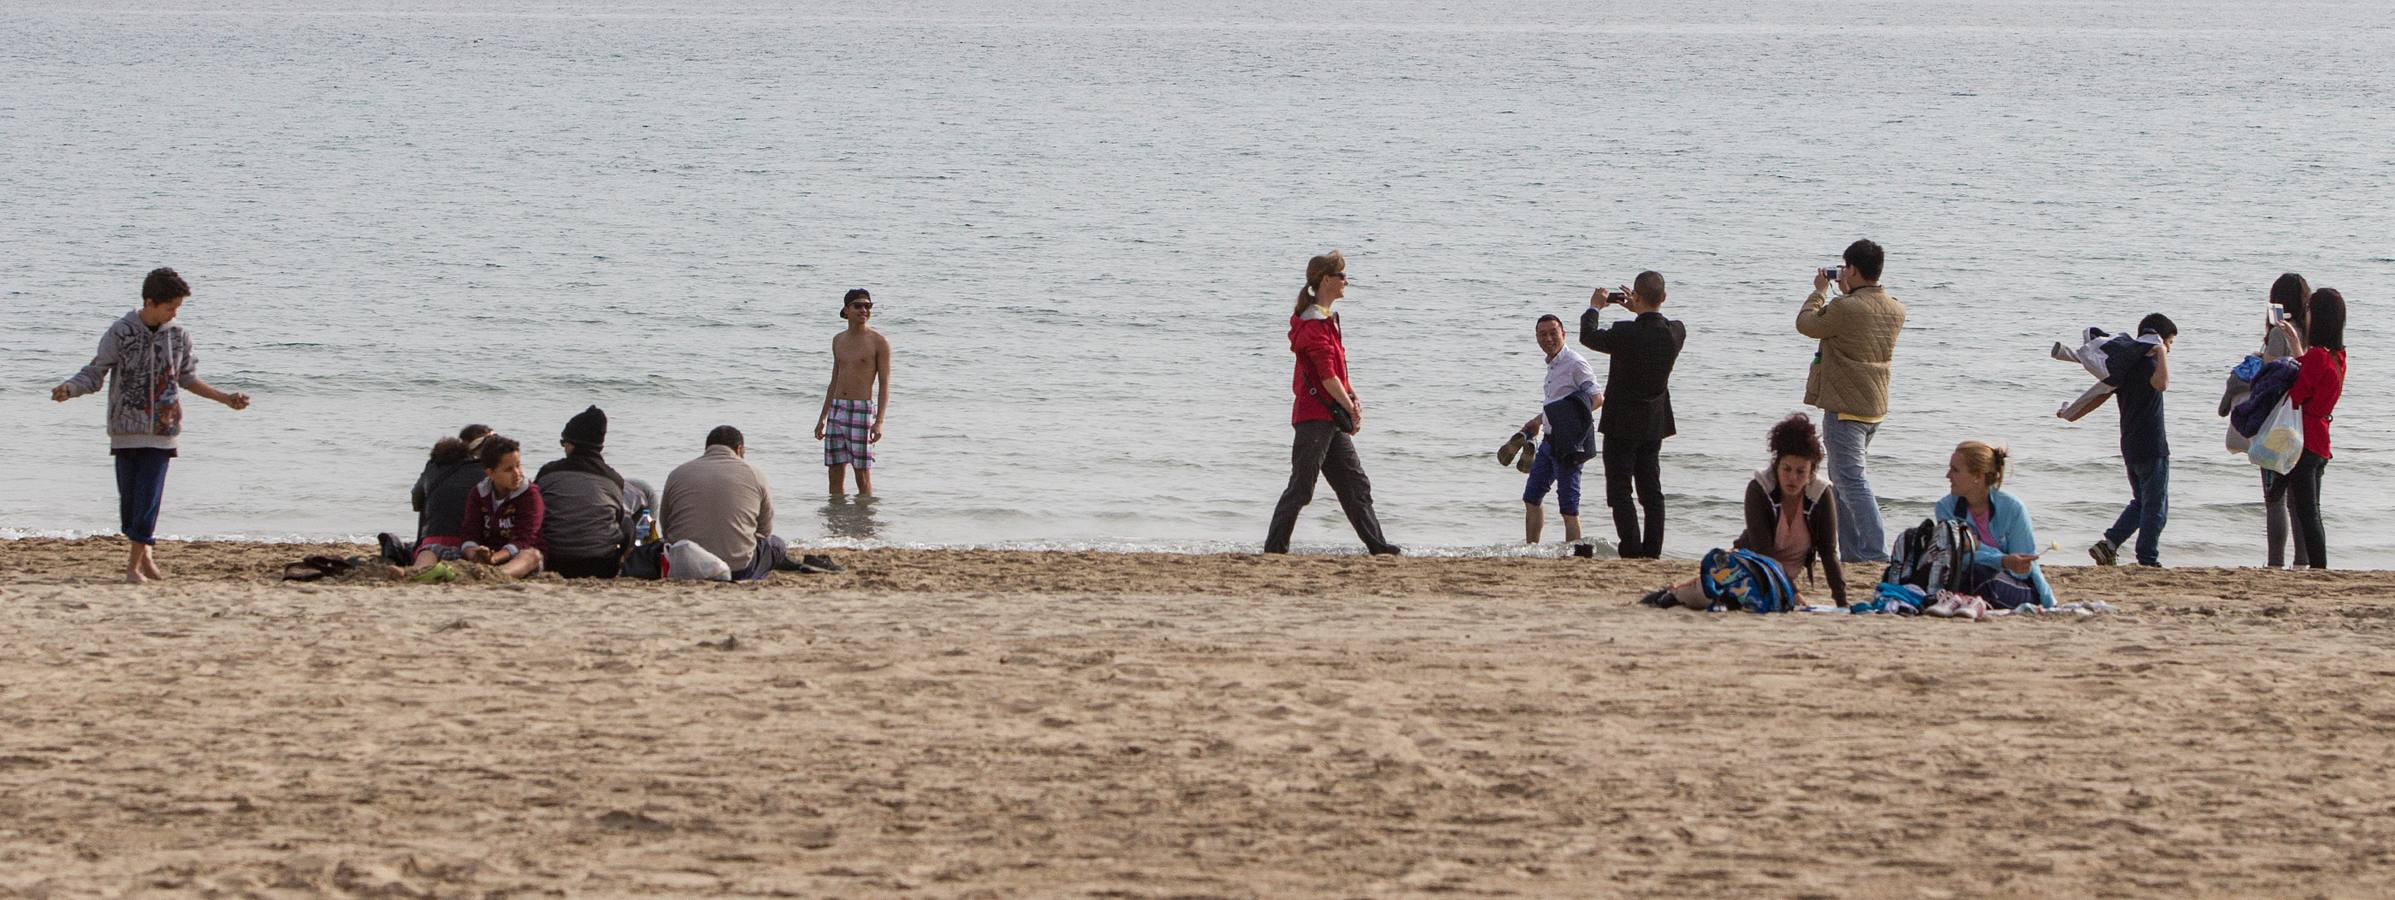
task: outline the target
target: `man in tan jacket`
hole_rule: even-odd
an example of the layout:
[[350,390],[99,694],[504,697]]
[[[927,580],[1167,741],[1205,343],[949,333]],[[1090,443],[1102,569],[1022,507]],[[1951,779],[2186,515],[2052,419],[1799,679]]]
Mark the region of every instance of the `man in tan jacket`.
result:
[[[1797,315],[1797,331],[1820,342],[1806,382],[1804,403],[1823,409],[1822,430],[1835,497],[1841,560],[1849,562],[1885,562],[1889,551],[1878,506],[1867,476],[1868,446],[1887,414],[1892,355],[1906,316],[1905,307],[1878,284],[1884,261],[1884,249],[1868,239],[1856,241],[1845,250],[1843,266],[1816,271],[1813,288]],[[1834,281],[1842,293],[1833,303],[1826,291]]]

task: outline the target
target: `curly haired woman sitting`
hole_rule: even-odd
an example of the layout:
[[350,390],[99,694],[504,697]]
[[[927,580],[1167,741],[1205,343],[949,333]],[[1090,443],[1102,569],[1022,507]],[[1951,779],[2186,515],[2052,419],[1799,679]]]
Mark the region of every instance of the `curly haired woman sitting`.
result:
[[[1835,505],[1830,494],[1831,485],[1818,472],[1825,452],[1816,427],[1808,416],[1799,412],[1779,421],[1769,432],[1768,445],[1774,458],[1770,466],[1756,472],[1744,491],[1745,530],[1732,546],[1765,558],[1785,573],[1803,570],[1810,574],[1817,560],[1826,576],[1834,602],[1840,607],[1847,606],[1847,589],[1839,559]],[[1711,607],[1700,578],[1650,593],[1640,602],[1659,607],[1677,606],[1702,611]]]

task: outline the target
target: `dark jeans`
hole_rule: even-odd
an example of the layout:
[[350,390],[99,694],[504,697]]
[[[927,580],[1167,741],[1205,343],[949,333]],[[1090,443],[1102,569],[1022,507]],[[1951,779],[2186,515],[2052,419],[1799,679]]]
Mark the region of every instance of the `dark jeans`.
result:
[[1550,488],[1556,491],[1561,515],[1575,518],[1579,517],[1582,494],[1582,464],[1575,464],[1567,468],[1559,465],[1555,459],[1552,442],[1542,440],[1537,448],[1532,467],[1525,484],[1523,499],[1526,504],[1536,505],[1542,503]]
[[[1664,535],[1665,511],[1664,498],[1660,483],[1660,440],[1628,440],[1605,436],[1602,441],[1601,450],[1605,471],[1607,502],[1611,510],[1617,533],[1617,548],[1621,558],[1659,558]],[[1644,508],[1644,530],[1640,526],[1640,507]]]
[[1266,553],[1288,553],[1290,539],[1300,513],[1311,500],[1318,476],[1328,480],[1346,515],[1369,552],[1382,552],[1393,548],[1384,537],[1372,505],[1371,486],[1350,437],[1325,420],[1296,423],[1290,480],[1276,507],[1264,547]]
[[2006,573],[2000,566],[1990,566],[1974,563],[1968,576],[1974,594],[1986,601],[1994,608],[2011,609],[2024,605],[2038,605],[2038,598],[2033,581]]
[[[2288,477],[2267,469],[2260,469],[2266,509],[2266,564],[2273,568],[2284,567],[2286,558],[2285,553],[2290,533],[2288,491],[2293,482]],[[2302,544],[2299,540],[2295,546],[2294,566],[2300,568],[2308,566],[2309,561]]]
[[2321,484],[2327,459],[2307,450],[2296,466],[2285,476],[2297,554],[2309,567],[2324,569],[2328,567],[2324,527],[2320,509]]
[[622,565],[618,557],[609,556],[600,558],[580,559],[548,558],[543,561],[546,570],[566,579],[594,578],[603,579],[613,579],[618,577]]
[[747,569],[732,571],[732,581],[761,581],[770,577],[772,573],[783,566],[787,559],[787,542],[775,535],[761,535],[758,539],[751,563]]
[[2158,566],[2158,546],[2160,534],[2166,526],[2168,510],[2169,460],[2162,459],[2128,462],[2126,466],[2133,496],[2103,538],[2117,548],[2134,533],[2137,537],[2135,553],[2138,564]]
[[167,470],[176,451],[166,449],[131,448],[113,450],[116,477],[120,498],[120,521],[122,533],[133,543],[154,545],[156,524],[161,511]]

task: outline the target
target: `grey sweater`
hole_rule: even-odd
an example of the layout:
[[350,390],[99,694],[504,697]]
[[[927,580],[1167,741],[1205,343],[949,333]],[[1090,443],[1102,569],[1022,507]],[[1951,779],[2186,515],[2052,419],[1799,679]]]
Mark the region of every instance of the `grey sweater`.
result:
[[183,418],[181,391],[197,383],[196,360],[189,337],[179,325],[171,321],[154,329],[143,323],[137,310],[114,322],[102,336],[92,362],[65,382],[71,396],[90,394],[108,385],[107,427],[113,449],[175,449]]
[[747,569],[754,560],[758,537],[772,534],[773,518],[769,484],[763,473],[725,447],[712,445],[699,457],[673,470],[665,484],[659,516],[666,541],[691,540],[728,564],[735,572]]

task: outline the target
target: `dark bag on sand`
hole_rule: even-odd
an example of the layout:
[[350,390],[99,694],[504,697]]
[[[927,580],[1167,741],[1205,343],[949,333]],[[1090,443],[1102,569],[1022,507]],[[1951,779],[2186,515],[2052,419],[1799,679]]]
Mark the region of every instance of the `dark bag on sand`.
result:
[[631,548],[624,557],[618,577],[630,579],[658,580],[663,577],[665,567],[663,561],[666,545],[662,542],[648,542]]
[[1883,583],[1910,585],[1932,595],[1941,590],[1970,594],[1976,585],[1971,584],[1972,561],[1979,545],[1976,536],[1966,523],[1926,519],[1921,524],[1901,533],[1891,549],[1891,561],[1882,578]]
[[329,577],[341,577],[362,567],[364,561],[357,557],[342,558],[318,555],[310,555],[299,562],[285,565],[282,578],[289,581],[310,582]]

